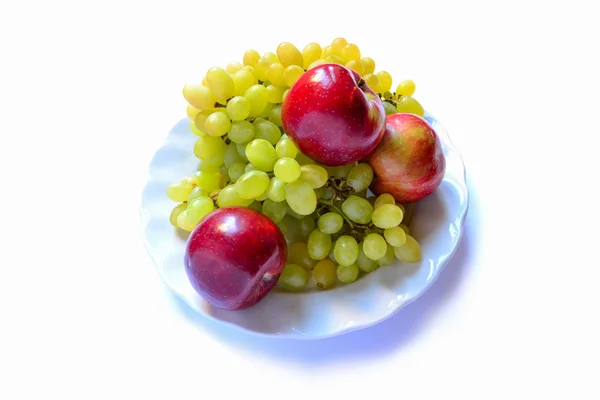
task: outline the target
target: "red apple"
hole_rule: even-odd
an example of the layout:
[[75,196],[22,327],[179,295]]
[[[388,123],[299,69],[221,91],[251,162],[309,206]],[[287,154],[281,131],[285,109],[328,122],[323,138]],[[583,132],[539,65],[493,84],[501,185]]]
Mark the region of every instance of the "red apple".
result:
[[186,244],[184,260],[186,274],[196,292],[212,305],[218,308],[229,310],[240,310],[256,304],[266,296],[278,281],[284,267],[287,256],[287,247],[285,239],[278,227],[267,217],[256,211],[245,207],[225,207],[213,211],[202,220],[191,233]]
[[282,105],[281,117],[284,130],[306,156],[322,164],[330,166],[338,166],[358,161],[373,151],[381,139],[384,129],[385,113],[381,99],[377,95],[355,71],[337,64],[323,64],[309,70],[300,77],[290,89]]
[[384,136],[377,148],[365,159],[373,168],[375,176],[370,188],[374,194],[390,193],[399,203],[409,203],[418,201],[430,195],[441,183],[445,173],[446,163],[438,135],[427,121],[421,117],[411,113],[395,113],[387,116]]

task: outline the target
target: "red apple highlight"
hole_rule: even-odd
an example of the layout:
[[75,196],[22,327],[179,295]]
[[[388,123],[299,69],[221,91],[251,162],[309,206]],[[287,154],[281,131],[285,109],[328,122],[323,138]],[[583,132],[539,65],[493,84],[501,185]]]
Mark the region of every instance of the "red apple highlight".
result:
[[282,106],[282,124],[285,131],[297,145],[301,152],[319,163],[330,166],[344,165],[362,159],[375,149],[381,139],[384,130],[385,112],[381,100],[355,71],[337,64],[323,64],[306,71],[290,89]]
[[408,113],[397,113],[386,116],[385,133],[377,148],[365,159],[373,168],[375,176],[370,188],[377,195],[389,192],[399,203],[409,203],[418,201],[430,195],[442,182],[445,172],[446,164],[442,149],[441,143],[437,134],[427,121],[419,116]]
[[256,304],[266,296],[278,281],[284,267],[287,256],[287,247],[285,239],[278,227],[269,218],[254,210],[243,207],[225,207],[213,211],[202,220],[191,233],[187,241],[184,259],[185,271],[194,289],[209,303],[218,308],[229,310],[240,310]]

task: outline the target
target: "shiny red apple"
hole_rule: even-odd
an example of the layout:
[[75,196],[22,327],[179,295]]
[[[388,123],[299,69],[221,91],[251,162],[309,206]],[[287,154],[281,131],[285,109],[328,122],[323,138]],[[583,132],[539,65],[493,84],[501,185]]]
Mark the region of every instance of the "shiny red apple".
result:
[[360,160],[373,151],[381,139],[384,129],[385,113],[381,99],[377,95],[355,71],[338,64],[323,64],[309,70],[300,77],[290,89],[282,105],[281,117],[284,130],[306,156],[324,165],[333,166],[343,165]]
[[254,210],[243,207],[226,207],[217,209],[205,217],[190,234],[186,246],[184,259],[185,271],[195,291],[214,307],[229,310],[240,310],[254,305],[264,298],[277,283],[284,267],[287,256],[287,245],[284,237],[280,230],[269,218]]
[[429,123],[423,118],[414,114],[406,113],[397,113],[386,116],[385,133],[377,148],[365,159],[374,169],[375,177],[370,187],[371,191],[378,195],[389,192],[399,203],[409,203],[418,201],[430,195],[441,183],[445,174],[446,162],[438,135]]

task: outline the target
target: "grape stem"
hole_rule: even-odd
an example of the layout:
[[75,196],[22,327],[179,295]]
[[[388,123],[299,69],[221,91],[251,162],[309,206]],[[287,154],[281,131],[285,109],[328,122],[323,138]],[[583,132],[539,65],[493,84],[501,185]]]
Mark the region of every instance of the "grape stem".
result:
[[349,218],[344,214],[340,208],[336,206],[333,202],[328,200],[320,199],[319,202],[323,204],[327,205],[332,208],[335,209],[336,212],[341,215],[348,224],[353,231],[355,227],[355,226]]

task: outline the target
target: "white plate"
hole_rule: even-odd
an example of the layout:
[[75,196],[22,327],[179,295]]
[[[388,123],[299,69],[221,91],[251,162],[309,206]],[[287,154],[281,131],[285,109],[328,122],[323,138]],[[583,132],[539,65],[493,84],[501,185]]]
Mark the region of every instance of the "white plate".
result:
[[140,211],[146,247],[161,277],[170,288],[193,309],[207,317],[246,331],[268,336],[305,339],[324,338],[371,326],[386,319],[417,298],[431,286],[454,253],[460,241],[468,206],[468,193],[463,162],[445,130],[434,117],[425,115],[440,137],[446,159],[446,174],[439,188],[429,197],[417,203],[410,233],[421,243],[423,260],[415,264],[404,264],[398,261],[388,267],[380,268],[351,284],[320,292],[292,293],[272,292],[256,305],[243,311],[227,311],[214,308],[204,301],[193,289],[184,271],[183,259],[186,236],[181,234],[169,224],[169,214],[175,204],[166,197],[165,190],[168,185],[197,170],[198,162],[192,151],[196,136],[189,131],[189,119],[182,120],[174,126],[163,145],[156,153],[150,165],[148,181],[143,192]]

